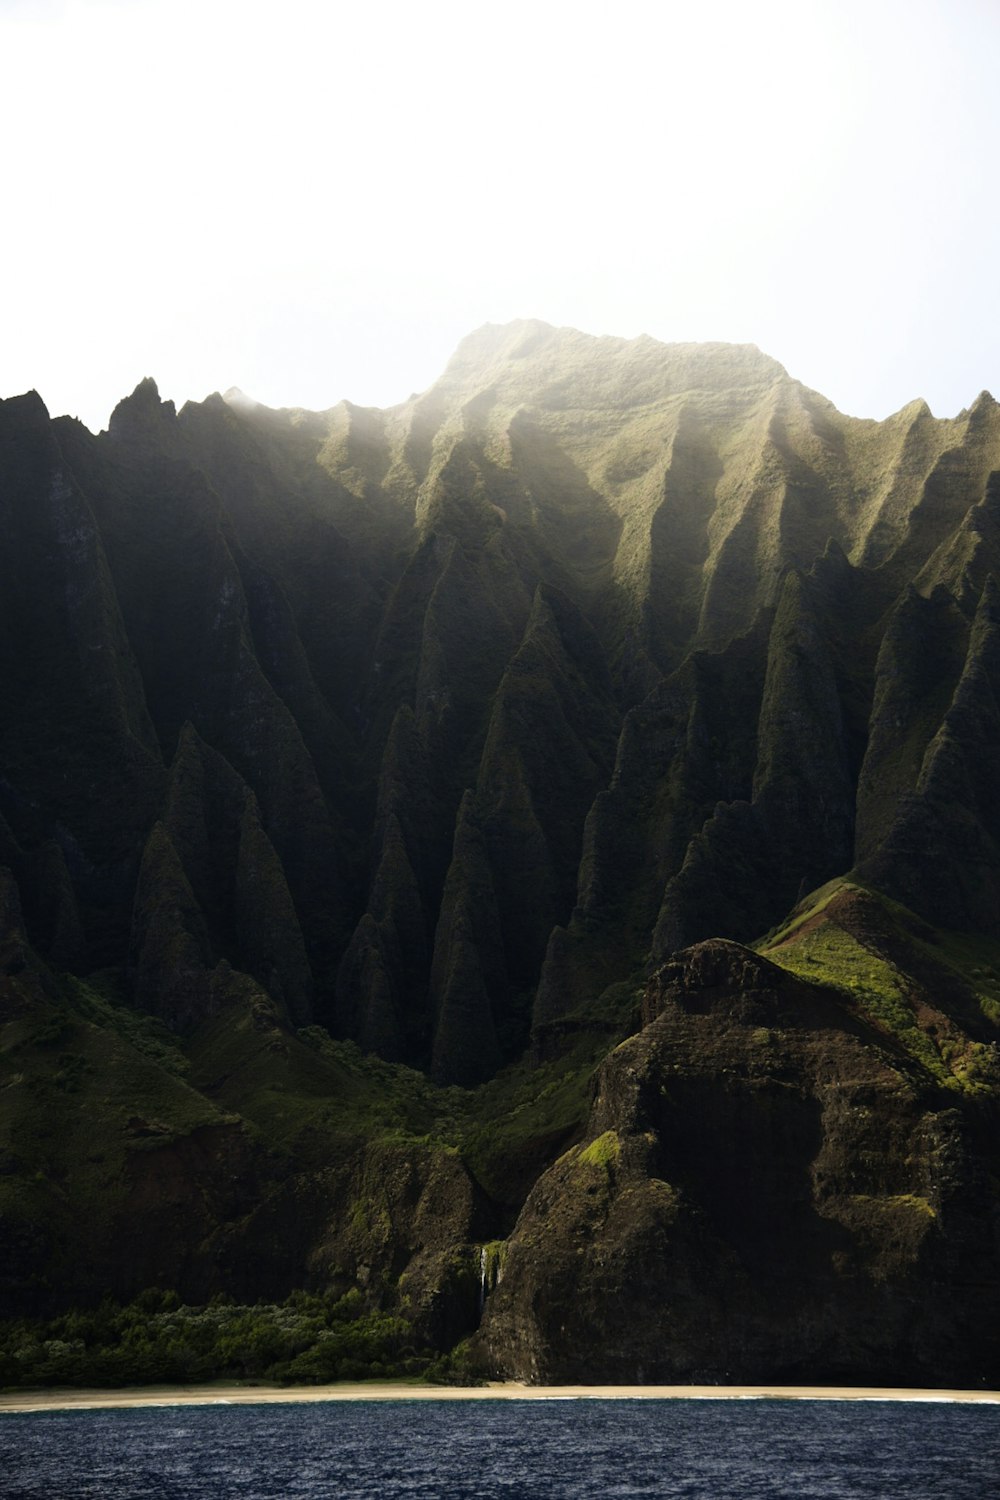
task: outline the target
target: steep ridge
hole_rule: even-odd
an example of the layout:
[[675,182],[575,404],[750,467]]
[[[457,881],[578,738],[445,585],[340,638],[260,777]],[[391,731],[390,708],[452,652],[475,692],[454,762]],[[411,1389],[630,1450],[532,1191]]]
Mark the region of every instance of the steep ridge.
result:
[[[704,1192],[708,1218],[729,1188],[702,1157],[654,1173],[645,1135],[667,1138],[719,1095],[714,1139],[775,1129],[780,1163],[761,1200],[773,1204],[823,1158],[829,1095],[857,1068],[894,1154],[919,1155],[938,1108],[831,993],[818,997],[723,945],[708,1011],[674,1000],[629,1042],[654,1093],[674,1051],[690,1076],[675,1114],[586,1115],[584,1080],[599,1052],[638,1026],[635,996],[649,972],[718,939],[751,945],[823,883],[849,875],[937,927],[1000,938],[1000,828],[997,824],[1000,407],[986,394],[952,421],[915,402],[883,424],[846,418],[753,347],[596,338],[527,321],[470,335],[432,390],[384,413],[344,403],[328,412],[270,411],[235,393],[174,409],[144,380],[98,438],[27,396],[0,403],[0,503],[9,541],[0,570],[0,862],[17,939],[11,962],[42,978],[15,994],[99,1061],[132,1046],[180,1048],[193,1097],[157,1082],[165,1140],[182,1141],[218,1114],[249,1121],[279,1156],[241,1155],[259,1185],[259,1212],[221,1197],[184,1251],[196,1289],[214,1289],[208,1246],[220,1266],[259,1241],[272,1288],[370,1273],[370,1298],[384,1301],[412,1259],[413,1305],[456,1337],[477,1320],[465,1262],[470,1236],[506,1237],[535,1178],[582,1132],[593,1140],[541,1181],[509,1248],[549,1312],[543,1327],[498,1286],[482,1347],[499,1369],[570,1373],[557,1331],[556,1270],[538,1264],[533,1214],[556,1213],[570,1244],[601,1227],[574,1206],[580,1168],[614,1222],[621,1194],[669,1191],[634,1243],[627,1213],[607,1264],[624,1277],[648,1230],[678,1276],[699,1244],[720,1275],[761,1227],[754,1216],[708,1230],[674,1198]],[[904,1218],[844,1226],[822,1196],[780,1227],[789,1259],[801,1234],[818,1248],[799,1292],[808,1301],[856,1229],[856,1280],[831,1303],[853,1327],[872,1317],[893,1328],[885,1371],[919,1358],[875,1283],[900,1288],[931,1253],[897,1201],[922,1196],[905,1172],[888,1196]],[[472,1184],[467,1208],[397,1245],[380,1209],[349,1232],[335,1222],[371,1178],[369,1130],[392,1139],[398,1090],[409,1128],[441,1142],[400,1157],[392,1212],[407,1224],[459,1139]],[[747,1249],[748,1320],[733,1361],[759,1370],[776,1295]],[[970,1009],[962,989],[935,1020],[959,1050],[991,1044],[997,1017]],[[801,1110],[729,1097],[726,1068],[766,1082],[771,1065],[794,1076]],[[750,963],[762,1030],[781,1031],[780,1059],[728,1025]],[[314,1150],[328,1159],[294,1174],[301,1231],[283,1263],[277,1227],[288,1161]],[[187,1194],[224,1164],[184,1145],[174,1166]],[[861,1359],[832,1316],[822,1334],[831,1370]],[[25,1235],[34,1211],[18,1165],[10,1213]],[[23,1028],[9,1034],[46,1080],[49,1052]],[[622,1335],[622,1369],[669,1369]],[[782,1344],[781,1368],[803,1369],[803,1323]],[[7,1101],[26,1141],[39,1118],[14,1089]],[[679,1330],[669,1370],[695,1372],[693,1343]],[[482,1100],[498,1132],[452,1118]],[[121,1120],[109,1128],[108,1160],[132,1139]],[[722,1315],[703,1287],[692,1302],[715,1327]],[[879,1260],[897,1230],[907,1255]],[[919,1339],[938,1347],[929,1309]]]
[[[919,402],[883,424],[848,420],[755,349],[600,339],[529,322],[472,334],[430,393],[384,414],[344,404],[329,413],[270,412],[245,399],[212,397],[177,414],[145,380],[97,440],[72,423],[47,424],[38,402],[24,425],[86,492],[116,636],[105,659],[133,658],[126,705],[113,711],[150,751],[149,777],[160,785],[186,721],[252,790],[289,894],[289,943],[305,942],[316,1014],[397,1058],[430,1063],[439,1002],[430,973],[460,803],[473,788],[505,952],[503,979],[491,983],[505,1058],[524,1040],[525,1008],[541,979],[536,1026],[568,1005],[555,953],[581,952],[558,936],[598,917],[605,883],[630,912],[630,935],[609,967],[591,953],[582,962],[596,974],[718,931],[746,939],[778,918],[799,893],[854,863],[855,792],[881,816],[917,785],[914,765],[887,782],[867,730],[886,619],[912,583],[922,600],[938,584],[968,617],[997,558],[988,475],[1000,461],[1000,417],[987,395],[953,421],[936,421]],[[633,714],[685,724],[686,753],[653,779],[648,756],[632,789]],[[113,925],[131,925],[129,887],[162,793],[150,791],[135,812]],[[540,641],[539,599],[557,600],[583,658],[568,670]],[[46,648],[27,611],[7,649],[13,667]],[[42,732],[42,721],[12,705],[15,733]],[[548,786],[538,753],[560,767],[567,793]],[[735,688],[725,662],[741,662],[738,704],[710,699]],[[870,854],[869,813],[864,813],[857,853]],[[461,892],[452,871],[447,926]],[[23,498],[27,482],[18,471],[7,489]],[[567,720],[567,670],[578,680]],[[627,836],[630,803],[640,826]],[[25,408],[6,403],[8,424]]]
[[[148,760],[147,789],[115,824],[124,830],[116,900],[100,903],[114,933],[131,926],[131,889],[184,723],[248,785],[286,894],[272,923],[305,944],[310,973],[295,982],[297,1015],[310,1011],[397,1059],[430,1064],[441,997],[430,968],[463,899],[452,850],[462,797],[472,789],[505,960],[489,988],[500,1059],[517,1051],[538,982],[537,1029],[570,1003],[560,961],[606,974],[718,931],[745,939],[777,919],[798,894],[854,863],[855,797],[862,812],[857,857],[871,856],[876,823],[917,786],[916,766],[880,744],[878,724],[890,724],[876,681],[891,681],[907,587],[970,615],[997,556],[989,473],[1000,461],[1000,417],[987,395],[953,421],[936,421],[919,402],[884,424],[848,420],[755,349],[600,339],[529,323],[482,330],[465,341],[432,391],[393,411],[270,412],[245,399],[212,397],[177,414],[145,380],[96,440],[74,423],[47,424],[39,402],[4,404],[17,464],[6,489],[24,513],[32,462],[53,496],[81,493],[92,540],[79,556],[94,624],[75,619],[58,665],[49,622],[33,624],[30,604],[8,615],[8,683],[39,655],[68,691],[105,694],[104,735],[115,722]],[[23,874],[61,820],[55,775],[33,795],[12,742],[7,814],[17,839],[27,803],[52,811],[27,832]],[[595,921],[606,904],[631,914],[611,965],[558,935]],[[91,966],[122,961],[120,937],[100,949],[93,901],[76,874],[70,879]],[[45,715],[12,701],[12,734],[33,736],[31,763],[44,766]],[[683,723],[685,752],[632,756],[640,720],[669,745]],[[116,665],[107,686],[75,665],[82,652]],[[230,841],[223,883],[236,880],[236,843]],[[58,746],[70,710],[64,705],[48,743]],[[440,945],[435,938],[447,882],[450,901]],[[107,647],[85,633],[110,629]]]
[[997,875],[999,829],[995,792],[1000,764],[1000,588],[991,574],[984,589],[970,630],[967,656],[947,712],[923,756],[915,786],[899,801],[897,814],[881,847],[860,868],[867,878],[920,913],[947,924],[996,934],[1000,915],[1000,882]]

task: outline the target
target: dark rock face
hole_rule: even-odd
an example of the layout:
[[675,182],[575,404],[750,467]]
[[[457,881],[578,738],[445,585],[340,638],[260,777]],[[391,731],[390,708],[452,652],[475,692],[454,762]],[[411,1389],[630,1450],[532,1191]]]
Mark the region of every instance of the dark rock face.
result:
[[861,868],[868,878],[913,909],[944,925],[997,933],[1000,920],[1000,830],[995,793],[1000,766],[1000,592],[992,575],[987,581],[969,633],[967,655],[946,714],[924,752],[915,786],[899,801],[896,815],[879,850]]
[[999,1247],[1000,1216],[979,1199],[976,1186],[988,1172],[997,1123],[995,1099],[985,1112],[918,1085],[879,1035],[851,1021],[823,993],[736,944],[715,940],[682,951],[656,973],[646,993],[646,1027],[610,1055],[600,1071],[585,1145],[573,1147],[535,1184],[508,1247],[503,1279],[490,1299],[480,1339],[492,1370],[533,1381],[663,1381],[855,1380],[996,1381],[998,1370],[993,1330],[1000,1300],[992,1265]]
[[[430,391],[393,410],[276,411],[215,396],[177,411],[144,380],[97,439],[27,395],[0,404],[0,883],[2,1044],[17,1083],[1,1090],[0,1235],[25,1302],[98,1294],[98,1269],[123,1296],[172,1278],[192,1293],[357,1281],[378,1307],[407,1306],[443,1344],[476,1322],[475,1246],[508,1233],[536,1176],[489,1308],[483,1343],[496,1367],[538,1378],[766,1374],[981,1371],[986,1356],[969,1298],[993,1308],[993,1187],[983,1188],[997,1089],[989,1051],[999,1035],[1000,835],[995,791],[1000,775],[1000,408],[986,395],[951,422],[915,403],[880,425],[846,418],[755,349],[601,339],[527,322],[473,334]],[[862,933],[864,954],[809,985],[747,950],[816,888],[852,873],[880,896],[836,898],[823,920]],[[585,1143],[552,1161],[580,1132],[588,1051],[625,1035],[650,961],[660,966],[641,1033],[608,1057]],[[91,1200],[98,1205],[76,1281],[72,1221]],[[93,1148],[64,1139],[75,1106],[96,1123]],[[960,930],[958,959],[928,957],[938,927]],[[897,934],[881,926],[884,895],[912,913]],[[145,1203],[148,1231],[125,1218],[122,1182]],[[857,997],[886,985],[882,1030]]]
[[475,1256],[470,1242],[475,1236],[480,1198],[462,1163],[454,1155],[415,1145],[406,1151],[390,1145],[372,1145],[359,1154],[337,1178],[337,1196],[330,1205],[325,1230],[311,1257],[311,1275],[348,1287],[382,1285],[397,1288],[397,1306],[413,1323],[418,1336],[447,1349],[474,1326],[478,1308]]

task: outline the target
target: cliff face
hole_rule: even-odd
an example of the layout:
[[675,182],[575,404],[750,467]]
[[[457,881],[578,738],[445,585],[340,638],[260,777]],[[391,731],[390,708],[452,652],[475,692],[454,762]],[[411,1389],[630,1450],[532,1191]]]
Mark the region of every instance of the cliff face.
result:
[[[510,1248],[520,1265],[545,1202],[570,1238],[532,1253],[540,1321],[498,1291],[484,1346],[504,1369],[567,1371],[556,1272],[577,1240],[604,1244],[579,1305],[642,1324],[634,1287],[614,1301],[598,1272],[626,1284],[646,1234],[662,1262],[649,1307],[698,1255],[744,1297],[731,1363],[764,1369],[767,1328],[785,1327],[773,1358],[796,1368],[812,1338],[844,1370],[863,1347],[836,1329],[877,1320],[887,1367],[937,1345],[930,1310],[915,1314],[918,1285],[944,1285],[967,1253],[947,1185],[918,1190],[916,1165],[891,1177],[840,1126],[832,1103],[854,1078],[898,1168],[949,1129],[927,1089],[976,1114],[955,1067],[996,1038],[991,985],[1000,937],[1000,828],[996,824],[1000,409],[985,393],[959,418],[937,421],[919,401],[883,423],[849,420],[754,348],[599,339],[525,322],[472,334],[432,390],[393,410],[275,411],[215,396],[177,412],[144,380],[98,438],[28,396],[0,403],[0,693],[0,856],[11,915],[4,1046],[18,1082],[0,1095],[12,1169],[0,1178],[0,1233],[52,1281],[67,1275],[57,1244],[86,1180],[108,1206],[74,1287],[89,1296],[109,1259],[122,1293],[171,1276],[208,1290],[252,1255],[277,1289],[320,1275],[362,1280],[383,1298],[416,1255],[421,1304],[452,1331],[474,1320],[463,1279],[472,1241],[507,1235],[534,1180],[575,1135],[598,1140],[540,1177]],[[732,948],[708,1009],[670,1002],[630,1044],[644,1102],[608,1115],[620,1053],[606,1063],[598,1112],[586,1128],[585,1079],[595,1055],[637,1025],[634,996],[646,968],[712,938],[754,943],[818,887],[849,874],[933,927],[971,934],[942,990],[920,990],[952,1052],[898,1059],[851,1018],[850,972],[809,949],[825,988],[754,980],[759,1025],[732,1021],[745,999]],[[385,1212],[401,1224],[438,1181],[437,1149],[460,1151],[473,1205],[426,1240],[337,1229],[368,1189],[347,1190],[347,1163],[399,1129],[432,1139],[430,1156],[401,1146],[406,1193]],[[202,1204],[147,1265],[143,1234],[110,1229],[137,1140],[150,1160],[170,1149],[173,1204]],[[695,1308],[735,1329],[694,1270],[690,1304],[660,1361],[616,1332],[624,1369],[694,1369]],[[84,1103],[107,1136],[88,1167],[59,1141]],[[263,1210],[293,1177],[296,1230],[281,1246]],[[861,1155],[856,1188],[820,1188],[824,1161]],[[907,928],[891,960],[908,983],[927,960]],[[961,1127],[970,1164],[990,1130],[972,1115]],[[788,1304],[764,1262],[770,1220]],[[673,1066],[687,1079],[668,1111],[659,1087]],[[250,1184],[246,1199],[206,1187],[220,1175]],[[821,1329],[805,1312],[823,1286],[831,1309]],[[728,1174],[714,1164],[732,1136],[743,1153]],[[105,1097],[94,1081],[104,1068],[123,1081]],[[877,968],[892,1010],[900,983]],[[705,1119],[704,1151],[683,1120]]]
[[532,1381],[686,1382],[856,1380],[927,1382],[995,1378],[996,1254],[1000,1239],[1000,1211],[988,1184],[998,1124],[996,1095],[934,1087],[873,1018],[844,1010],[824,988],[806,983],[738,944],[713,939],[682,951],[655,973],[646,995],[647,1026],[612,1052],[597,1074],[596,1095],[583,1143],[572,1147],[534,1186],[508,1245],[503,1278],[491,1296],[480,1339],[492,1370]]

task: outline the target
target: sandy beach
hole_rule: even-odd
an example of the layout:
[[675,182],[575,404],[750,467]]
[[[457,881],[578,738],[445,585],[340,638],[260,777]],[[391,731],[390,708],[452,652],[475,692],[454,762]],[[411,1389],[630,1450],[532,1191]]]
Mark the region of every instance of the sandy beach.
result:
[[148,1387],[113,1390],[61,1390],[0,1393],[0,1413],[199,1405],[391,1400],[422,1401],[490,1400],[671,1399],[693,1400],[766,1399],[1000,1403],[1000,1391],[804,1386],[637,1386],[602,1385],[588,1386],[531,1386],[518,1382],[494,1382],[474,1387],[438,1386],[401,1382],[370,1382],[301,1387],[242,1385],[190,1387]]

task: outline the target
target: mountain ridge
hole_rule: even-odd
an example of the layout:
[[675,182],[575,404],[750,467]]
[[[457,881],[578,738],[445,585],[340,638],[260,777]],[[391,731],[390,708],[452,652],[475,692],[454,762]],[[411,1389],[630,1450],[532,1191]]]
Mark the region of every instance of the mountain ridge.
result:
[[[993,1083],[970,1093],[962,1081],[999,1019],[976,972],[994,973],[993,951],[956,977],[936,1010],[914,976],[921,922],[944,948],[999,939],[1000,835],[989,792],[999,724],[994,634],[1000,555],[1000,407],[986,394],[951,420],[914,401],[881,424],[845,416],[754,347],[607,339],[527,322],[475,332],[459,346],[440,382],[385,412],[342,402],[323,414],[215,395],[178,409],[146,378],[115,410],[106,434],[46,414],[39,397],[0,402],[0,509],[10,543],[0,569],[0,864],[9,872],[11,958],[0,1002],[7,1056],[31,1059],[3,1095],[14,1169],[0,1184],[0,1233],[28,1268],[39,1224],[52,1232],[40,1260],[75,1297],[101,1283],[125,1297],[183,1274],[192,1296],[219,1291],[241,1258],[261,1253],[275,1295],[329,1275],[376,1306],[403,1306],[397,1282],[411,1276],[413,1316],[436,1340],[476,1325],[467,1238],[533,1244],[531,1193],[570,1193],[577,1170],[553,1164],[570,1147],[586,1154],[589,1124],[585,1097],[607,1048],[660,1023],[640,997],[675,954],[762,941],[815,893],[840,880],[908,911],[899,962],[855,958],[874,974],[867,1032],[857,1041],[853,971],[835,944],[815,959],[822,987],[795,991],[829,1032],[830,1058],[854,1049],[884,1090],[886,1119],[915,1066],[924,1103],[893,1115],[898,1150],[921,1158],[917,1141],[944,1090],[967,1123],[970,1171],[982,1174]],[[215,1203],[159,1260],[129,1234],[131,1263],[95,1231],[85,1270],[67,1274],[56,1182],[71,1201],[57,1136],[46,1135],[30,1089],[64,1121],[79,1092],[100,1118],[107,1162],[130,1161],[135,1139],[161,1152],[179,1201]],[[569,1370],[549,1318],[529,1332],[514,1293],[496,1289],[480,1355],[495,1369]],[[835,1234],[849,1236],[851,1273],[929,1296],[912,1263],[878,1259],[895,1229],[855,1204]],[[128,1049],[154,1061],[142,1064],[143,1087],[162,1097],[163,1132],[136,1137],[127,1119],[149,1117],[137,1095],[122,1116],[100,1101],[88,1068],[121,1074]],[[718,1270],[750,1255],[740,1277],[761,1317],[746,1334],[745,1367],[767,1373],[760,1266],[731,1225],[714,1244]],[[843,1317],[882,1320],[885,1369],[924,1357],[868,1292],[843,1291]],[[723,1072],[691,1089],[724,1139],[728,1068],[749,1066],[746,1039],[715,1037]],[[775,1043],[804,1098],[825,1099],[828,1080],[797,1035]],[[402,1130],[399,1191],[378,1213],[366,1199],[376,1158]],[[671,1257],[696,1255],[683,1213],[654,1214],[656,1243]],[[458,1218],[431,1206],[458,1150],[469,1192]],[[818,1236],[816,1283],[834,1297],[846,1242]],[[123,1178],[109,1167],[96,1194],[119,1224]],[[648,1038],[635,1042],[655,1090],[668,1055]],[[920,1033],[905,1064],[880,1058],[885,1037]],[[861,1149],[834,1115],[817,1152]],[[414,1229],[404,1179],[426,1193],[427,1239]],[[296,1248],[283,1259],[272,1216],[294,1211]],[[957,1274],[944,1215],[934,1285]],[[249,1186],[239,1202],[217,1176],[237,1157]],[[750,960],[722,965],[736,1008]],[[524,1277],[559,1302],[541,1262]],[[852,1333],[829,1367],[861,1359]],[[64,1294],[18,1287],[43,1310]],[[317,1166],[310,1131],[327,1144],[329,1172]],[[960,1213],[968,1254],[988,1253]],[[217,1132],[219,1151],[202,1151],[198,1131]],[[705,1176],[706,1213],[724,1186]],[[164,1207],[144,1185],[152,1224]]]

